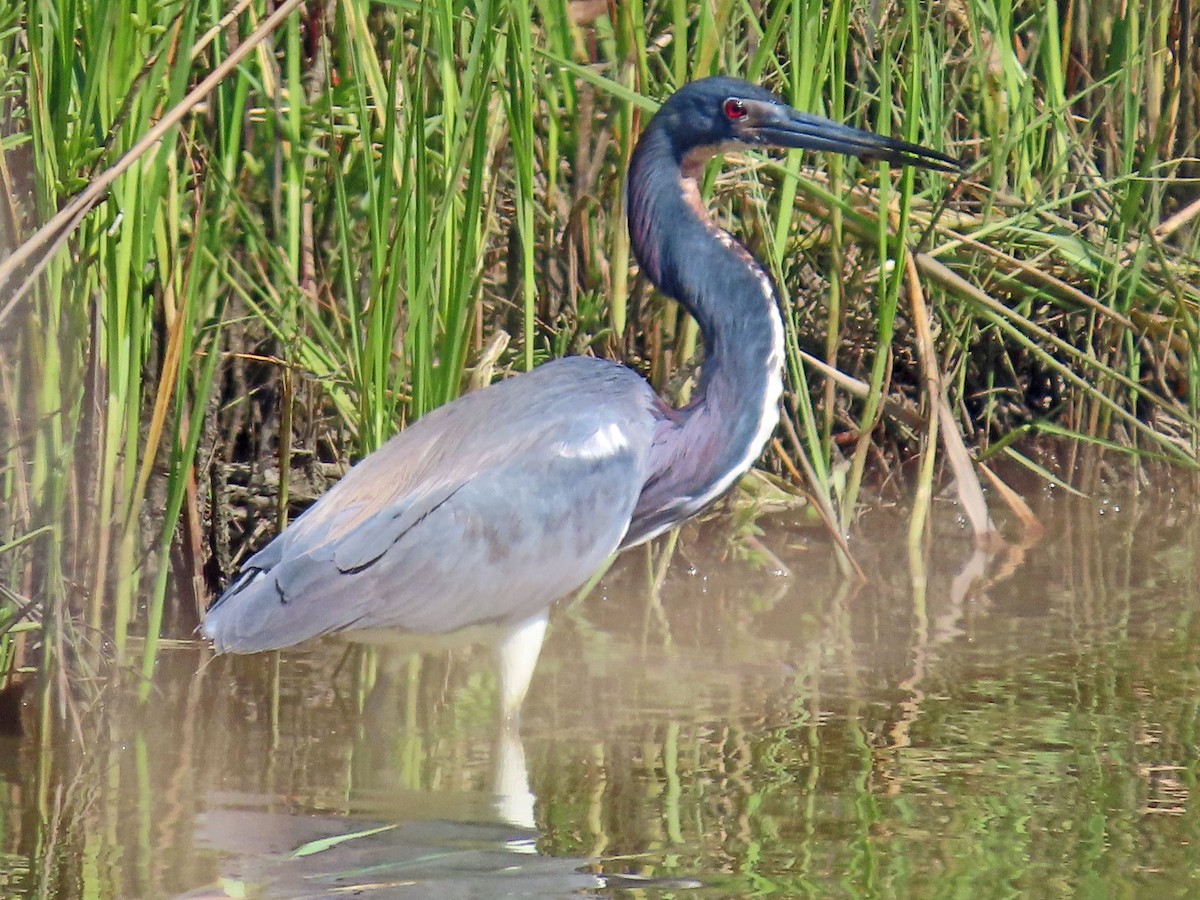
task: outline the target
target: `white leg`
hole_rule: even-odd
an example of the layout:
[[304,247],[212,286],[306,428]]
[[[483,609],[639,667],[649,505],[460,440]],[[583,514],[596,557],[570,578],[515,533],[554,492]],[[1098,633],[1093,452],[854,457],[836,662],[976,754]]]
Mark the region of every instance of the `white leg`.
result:
[[544,611],[517,625],[504,636],[495,648],[499,677],[501,712],[504,721],[516,722],[536,665],[547,626],[548,611]]

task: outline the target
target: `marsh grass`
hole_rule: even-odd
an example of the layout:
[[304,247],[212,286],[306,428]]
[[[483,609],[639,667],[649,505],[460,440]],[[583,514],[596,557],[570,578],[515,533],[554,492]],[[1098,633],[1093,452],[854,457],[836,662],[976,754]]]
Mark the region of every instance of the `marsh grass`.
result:
[[[309,4],[271,30],[263,4],[106,4],[77,0],[56,10],[30,3],[0,11],[0,243],[24,262],[0,264],[0,579],[36,603],[41,642],[0,634],[4,667],[57,664],[105,644],[119,662],[138,662],[148,688],[160,632],[187,633],[205,599],[244,554],[328,484],[329,473],[378,446],[406,422],[458,395],[494,333],[511,335],[497,378],[567,352],[617,355],[681,400],[698,361],[696,328],[631,270],[622,187],[631,148],[645,120],[674,84],[720,71],[765,81],[797,106],[956,153],[968,164],[962,179],[797,154],[714,163],[703,184],[714,214],[764,259],[779,285],[787,324],[788,421],[761,465],[808,499],[838,538],[879,495],[917,493],[913,541],[934,488],[954,484],[981,540],[992,527],[977,475],[1026,469],[1037,479],[1089,492],[1117,470],[1152,475],[1160,465],[1195,467],[1200,413],[1197,95],[1196,23],[1172,4],[810,3],[603,4],[541,0]],[[172,112],[181,120],[44,242],[30,240]],[[184,101],[191,87],[265,35],[205,96]],[[0,600],[0,628],[18,604]]]

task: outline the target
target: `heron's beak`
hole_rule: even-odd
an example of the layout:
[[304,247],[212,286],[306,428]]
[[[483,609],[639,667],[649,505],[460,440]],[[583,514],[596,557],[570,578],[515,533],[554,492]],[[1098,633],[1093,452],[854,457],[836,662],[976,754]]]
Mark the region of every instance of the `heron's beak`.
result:
[[964,165],[952,156],[915,144],[836,123],[821,117],[802,113],[785,105],[765,105],[756,109],[749,129],[760,143],[785,148],[795,148],[833,152],[871,160],[882,160],[894,165],[910,165],[940,171],[960,171]]

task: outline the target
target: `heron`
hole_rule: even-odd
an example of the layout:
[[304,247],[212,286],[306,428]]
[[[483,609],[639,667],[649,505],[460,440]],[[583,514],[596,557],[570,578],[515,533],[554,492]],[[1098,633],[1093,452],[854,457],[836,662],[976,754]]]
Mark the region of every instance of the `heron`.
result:
[[670,96],[648,122],[630,159],[626,189],[631,246],[644,276],[697,320],[705,354],[691,401],[679,408],[666,403],[638,372],[614,361],[582,356],[562,358],[465,395],[423,416],[352,467],[340,481],[242,566],[240,572],[207,613],[201,627],[218,652],[247,653],[285,648],[334,632],[370,634],[384,630],[439,636],[483,625],[495,630],[502,714],[514,718],[526,694],[554,601],[582,586],[615,552],[641,544],[697,515],[722,497],[755,462],[778,423],[783,382],[784,330],[771,277],[745,246],[714,222],[704,206],[698,180],[709,157],[730,149],[798,147],[950,172],[961,168],[956,158],[931,149],[799,112],[767,89],[734,77],[714,76],[686,84]]

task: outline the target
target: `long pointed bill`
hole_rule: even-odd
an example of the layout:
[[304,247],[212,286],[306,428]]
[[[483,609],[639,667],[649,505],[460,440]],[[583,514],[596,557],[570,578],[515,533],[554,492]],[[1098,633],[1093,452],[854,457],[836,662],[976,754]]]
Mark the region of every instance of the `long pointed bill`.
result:
[[836,123],[822,117],[805,114],[785,106],[772,106],[760,110],[751,125],[754,136],[760,143],[782,147],[834,152],[870,160],[882,160],[894,165],[910,165],[940,171],[960,171],[964,165],[952,156],[915,144]]

